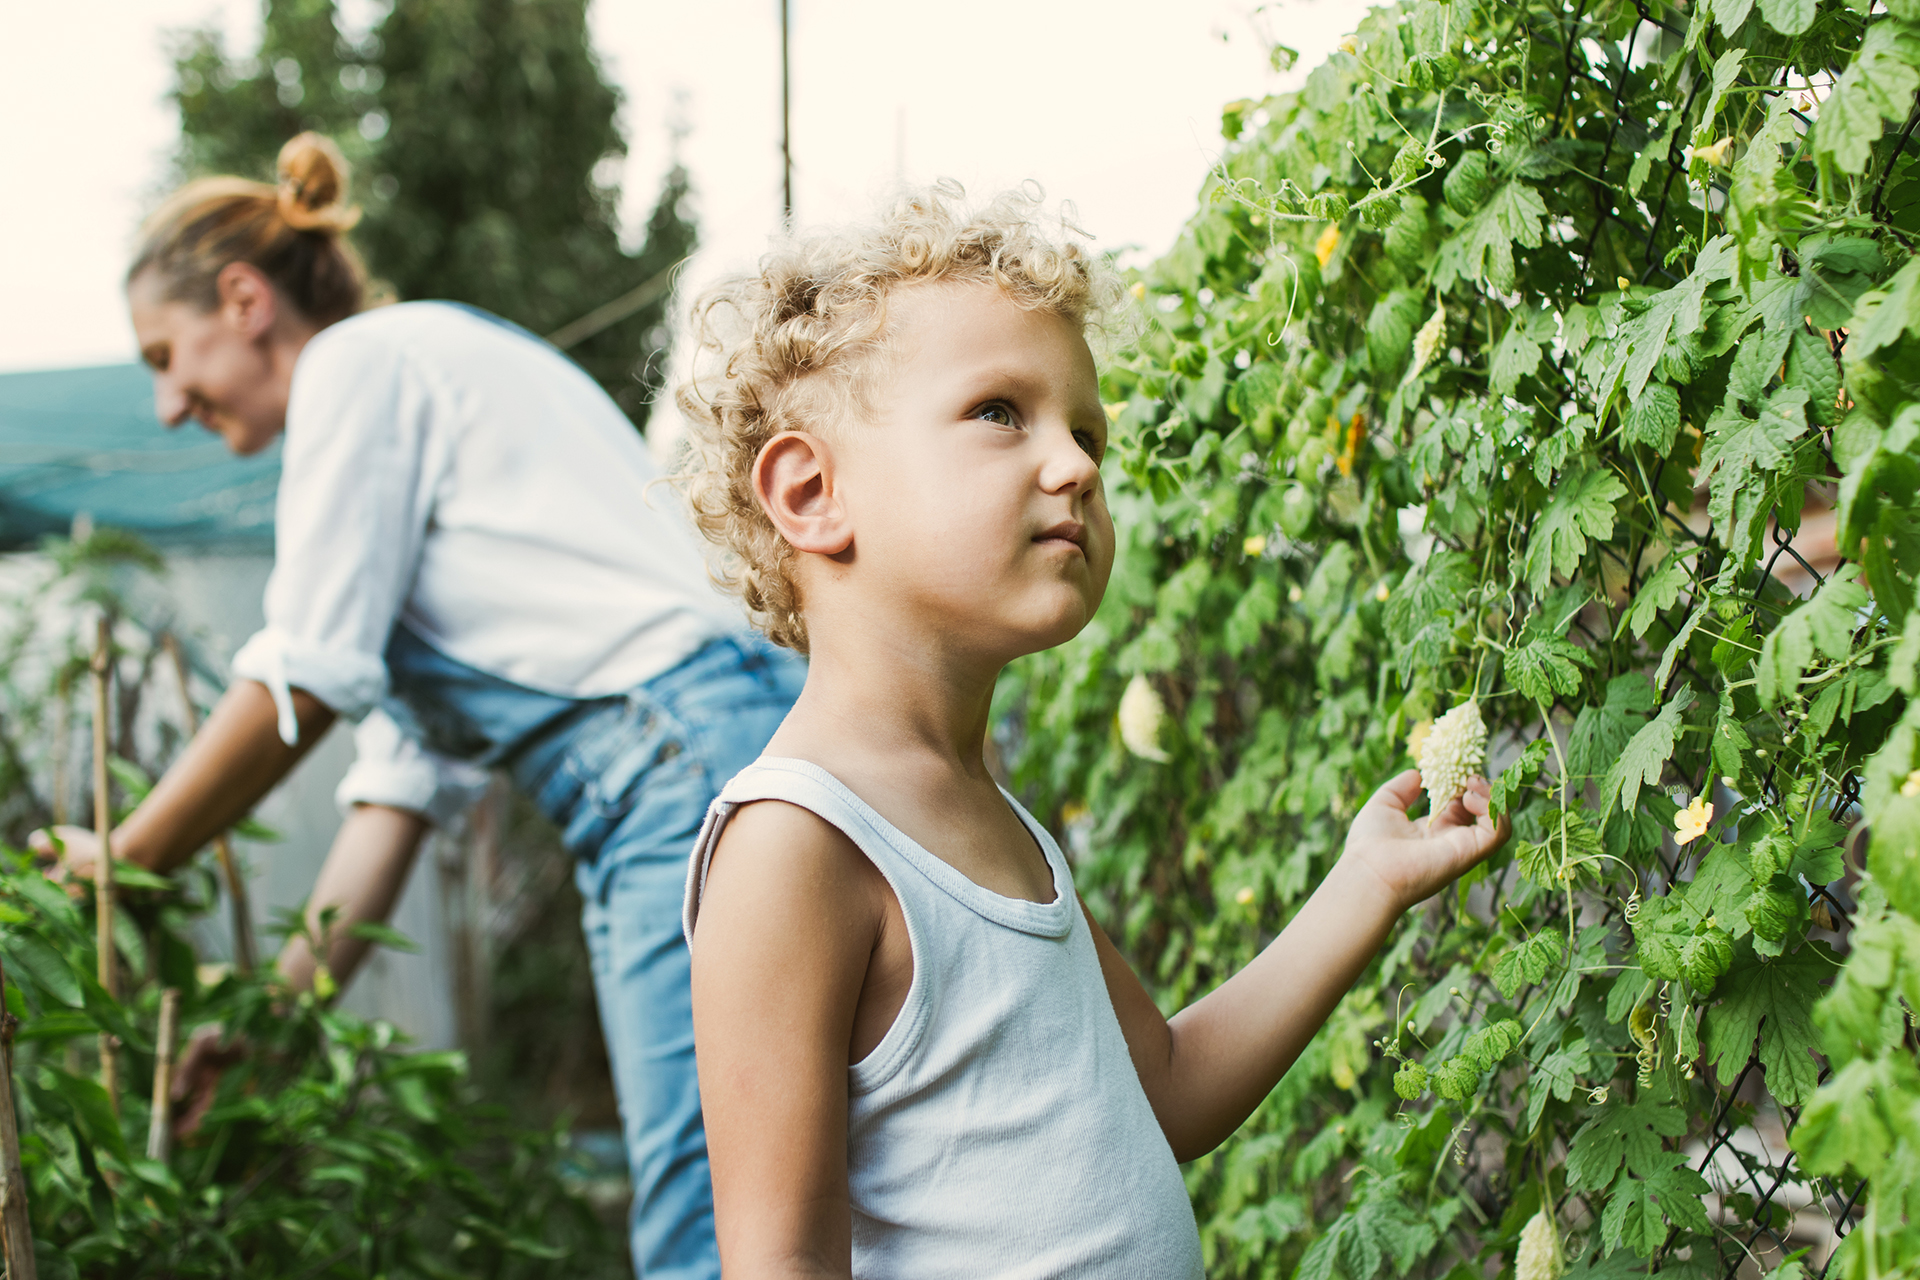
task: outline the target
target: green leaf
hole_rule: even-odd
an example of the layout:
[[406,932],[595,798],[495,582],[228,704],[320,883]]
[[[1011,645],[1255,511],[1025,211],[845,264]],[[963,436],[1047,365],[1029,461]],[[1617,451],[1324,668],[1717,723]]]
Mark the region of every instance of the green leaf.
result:
[[1525,1133],[1530,1134],[1537,1128],[1540,1116],[1549,1097],[1570,1101],[1579,1076],[1591,1070],[1590,1058],[1585,1040],[1576,1040],[1564,1048],[1556,1049],[1545,1056],[1534,1070],[1528,1082],[1528,1114]]
[[38,933],[24,926],[17,926],[8,933],[5,942],[11,981],[18,982],[22,973],[30,976],[40,989],[53,999],[71,1008],[78,1008],[84,1003],[80,979],[66,959]]
[[1675,605],[1682,589],[1691,589],[1692,575],[1685,556],[1670,556],[1643,582],[1627,615],[1626,624],[1636,638],[1642,638],[1661,612]]
[[1515,688],[1532,701],[1551,705],[1557,694],[1574,695],[1582,685],[1578,667],[1592,667],[1595,659],[1584,649],[1559,637],[1547,637],[1510,650],[1505,659],[1505,669]]
[[1480,1085],[1480,1073],[1470,1059],[1464,1056],[1454,1056],[1431,1074],[1431,1082],[1435,1092],[1444,1099],[1451,1101],[1462,1101],[1476,1093]]
[[1800,917],[1803,900],[1783,876],[1755,890],[1743,906],[1743,913],[1757,937],[1770,942],[1777,942],[1783,938],[1793,923]]
[[1514,855],[1523,875],[1542,888],[1557,889],[1563,886],[1559,873],[1564,862],[1572,874],[1604,853],[1604,841],[1579,809],[1552,811],[1541,823],[1542,839],[1521,845]]
[[1684,1108],[1643,1096],[1633,1104],[1607,1106],[1576,1133],[1569,1148],[1566,1163],[1570,1190],[1598,1190],[1608,1187],[1622,1168],[1641,1178],[1657,1175],[1665,1166],[1662,1138],[1677,1138],[1687,1133],[1688,1121]]
[[1809,1096],[1818,1080],[1818,1065],[1811,1052],[1818,1044],[1810,1013],[1826,982],[1837,976],[1838,961],[1824,944],[1810,941],[1792,953],[1772,959],[1756,955],[1749,944],[1741,943],[1735,965],[1721,978],[1719,1003],[1706,1012],[1707,1055],[1722,1078],[1730,1079],[1742,1069],[1756,1042],[1768,1089],[1783,1105],[1798,1106]]
[[1530,337],[1525,319],[1516,312],[1491,358],[1489,374],[1489,388],[1495,395],[1508,395],[1513,393],[1521,379],[1531,375],[1538,366],[1542,353],[1542,347]]
[[1683,976],[1694,990],[1701,992],[1711,992],[1720,976],[1733,964],[1735,953],[1734,941],[1729,934],[1718,928],[1707,928],[1687,940],[1681,950],[1680,962]]
[[1741,343],[1736,350],[1729,378],[1729,392],[1751,405],[1758,405],[1764,398],[1766,389],[1779,372],[1794,330],[1783,326],[1768,326],[1759,335]]
[[1840,368],[1826,342],[1814,333],[1803,329],[1794,333],[1787,361],[1786,380],[1789,385],[1801,387],[1807,392],[1809,411],[1816,421],[1830,424],[1837,416],[1837,401],[1841,383]]
[[[1874,144],[1881,136],[1883,119],[1900,119],[1906,115],[1920,82],[1914,38],[1899,23],[1883,21],[1870,27],[1860,48],[1821,107],[1810,143],[1815,154],[1828,157],[1843,173],[1864,173]],[[1796,1],[1810,7],[1810,0]]]
[[1428,1074],[1425,1067],[1419,1063],[1408,1061],[1397,1070],[1393,1079],[1393,1086],[1397,1096],[1406,1101],[1416,1100],[1426,1092],[1428,1081]]
[[1802,33],[1811,25],[1816,7],[1815,0],[1758,0],[1762,15],[1767,24],[1783,35],[1796,35]]
[[1910,1056],[1904,1054],[1880,1058],[1857,1059],[1844,1066],[1812,1096],[1789,1139],[1807,1174],[1836,1176],[1850,1167],[1870,1179],[1880,1175],[1887,1156],[1898,1142],[1912,1133],[1912,1117],[1920,1103],[1920,1076]]
[[1604,704],[1582,707],[1569,736],[1568,765],[1576,780],[1598,776],[1613,763],[1644,721],[1644,713],[1652,710],[1657,703],[1653,687],[1644,675],[1635,673],[1616,677],[1608,682]]
[[1846,353],[1850,359],[1862,360],[1897,341],[1907,332],[1920,334],[1920,256],[1912,259],[1881,287],[1864,294],[1857,300],[1853,315],[1848,323],[1849,335]]
[[1754,0],[1713,0],[1713,15],[1723,35],[1730,36],[1736,33],[1745,22],[1751,10]]
[[1601,808],[1604,814],[1617,796],[1622,812],[1633,813],[1642,786],[1657,786],[1664,766],[1673,753],[1682,724],[1682,717],[1694,700],[1693,688],[1683,685],[1652,720],[1635,733],[1608,774],[1602,790]]
[[1773,705],[1794,692],[1816,651],[1834,661],[1844,660],[1851,650],[1853,634],[1862,623],[1860,612],[1869,601],[1865,589],[1858,584],[1859,565],[1846,565],[1830,576],[1808,601],[1788,615],[1764,642],[1759,662],[1757,691],[1763,705]]
[[1709,1234],[1713,1229],[1703,1206],[1702,1197],[1713,1189],[1706,1180],[1687,1163],[1685,1157],[1671,1156],[1667,1164],[1650,1172],[1645,1178],[1622,1177],[1613,1186],[1602,1217],[1602,1237],[1609,1252],[1624,1245],[1643,1255],[1652,1255],[1665,1242],[1670,1226]]
[[1592,469],[1573,474],[1557,489],[1532,530],[1525,560],[1527,583],[1536,594],[1544,592],[1555,574],[1573,576],[1590,540],[1610,537],[1615,519],[1614,505],[1628,494],[1625,485],[1607,469]]
[[398,930],[384,923],[368,920],[355,922],[347,928],[346,933],[350,936],[392,949],[417,954],[421,949],[419,945]]
[[1630,443],[1646,446],[1663,456],[1671,451],[1681,423],[1678,393],[1672,386],[1662,382],[1649,382],[1642,393],[1628,408],[1622,423],[1623,436]]
[[1522,986],[1539,984],[1565,956],[1566,939],[1557,932],[1543,931],[1506,953],[1495,964],[1492,975],[1496,988],[1509,1000]]
[[1513,1052],[1524,1038],[1524,1030],[1517,1021],[1509,1019],[1485,1026],[1469,1037],[1461,1052],[1481,1071],[1491,1070]]
[[1516,278],[1512,246],[1538,247],[1542,242],[1542,224],[1548,212],[1542,197],[1530,184],[1515,180],[1502,185],[1443,248],[1435,267],[1435,285],[1444,292],[1459,275],[1486,283],[1503,292],[1510,291]]
[[1491,811],[1495,816],[1510,812],[1516,799],[1525,787],[1535,779],[1551,752],[1551,743],[1545,737],[1532,741],[1518,758],[1504,768],[1491,785]]

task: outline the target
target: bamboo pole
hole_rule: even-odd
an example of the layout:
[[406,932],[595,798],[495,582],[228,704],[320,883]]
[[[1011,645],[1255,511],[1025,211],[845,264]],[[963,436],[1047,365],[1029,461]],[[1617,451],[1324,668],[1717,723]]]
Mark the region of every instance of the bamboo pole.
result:
[[171,1105],[181,991],[170,986],[164,990],[161,1002],[150,1120],[146,1151],[148,1159],[164,1163],[168,1159],[171,1142]]
[[13,1044],[18,1021],[5,1007],[5,969],[0,963],[0,1233],[4,1238],[4,1251],[8,1280],[38,1280],[27,1199],[27,1188],[20,1157],[20,1141],[13,1092]]
[[[252,973],[257,963],[247,887],[234,855],[230,836],[223,832],[214,837],[213,845],[227,889],[231,910],[235,963],[243,975]],[[200,722],[198,708],[190,694],[190,673],[181,647],[176,637],[169,633],[163,637],[163,643],[172,662],[180,688],[189,736],[197,734]]]
[[[109,785],[108,742],[110,650],[110,623],[104,614],[99,620],[91,665],[94,694],[93,753],[94,816],[98,847],[95,869],[98,968],[98,980],[110,998],[118,999],[117,969],[113,933],[115,899],[110,841],[111,813]],[[110,1032],[100,1033],[101,1082],[117,1115],[119,1107],[117,1072],[117,1042]]]

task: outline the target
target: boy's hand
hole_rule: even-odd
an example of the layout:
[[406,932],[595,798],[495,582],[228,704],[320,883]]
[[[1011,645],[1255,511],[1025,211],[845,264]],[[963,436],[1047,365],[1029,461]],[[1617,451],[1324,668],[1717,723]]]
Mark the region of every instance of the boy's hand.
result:
[[1435,893],[1498,849],[1511,834],[1511,824],[1504,815],[1497,823],[1490,818],[1490,787],[1485,778],[1473,777],[1463,794],[1438,814],[1413,821],[1406,812],[1420,797],[1422,783],[1418,770],[1409,770],[1386,782],[1367,802],[1350,828],[1343,856],[1376,874],[1401,912]]

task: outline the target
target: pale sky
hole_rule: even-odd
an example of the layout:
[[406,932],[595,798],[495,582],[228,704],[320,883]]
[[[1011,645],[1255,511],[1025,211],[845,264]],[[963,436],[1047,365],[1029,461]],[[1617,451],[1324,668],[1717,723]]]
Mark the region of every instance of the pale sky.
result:
[[[895,181],[958,177],[976,196],[1027,180],[1039,181],[1051,203],[1069,199],[1100,246],[1157,255],[1171,245],[1220,146],[1218,110],[1226,101],[1295,86],[1364,15],[1357,0],[1293,0],[1261,6],[1250,0],[969,0],[963,5],[874,0],[793,0],[793,104],[797,218],[804,224],[857,218]],[[252,51],[260,20],[257,0],[0,0],[0,296],[0,371],[131,360],[134,351],[118,288],[129,241],[144,205],[153,198],[178,130],[169,102],[165,32],[213,22],[227,32],[229,51]],[[677,109],[690,129],[680,149],[693,180],[704,243],[686,286],[750,265],[779,221],[778,0],[594,0],[591,27],[610,76],[626,93],[625,215],[632,226],[645,216],[669,160],[669,119]],[[1267,68],[1267,38],[1299,48],[1300,66],[1283,76]],[[378,0],[348,0],[349,21],[370,22]]]

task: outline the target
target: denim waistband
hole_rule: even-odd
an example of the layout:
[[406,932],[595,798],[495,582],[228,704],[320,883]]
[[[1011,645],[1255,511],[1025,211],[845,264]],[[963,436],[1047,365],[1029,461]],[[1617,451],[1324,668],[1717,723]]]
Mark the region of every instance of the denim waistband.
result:
[[[705,766],[703,749],[713,727],[748,708],[790,705],[802,679],[800,662],[755,634],[732,634],[715,637],[680,663],[624,693],[590,698],[571,698],[528,688],[456,661],[398,626],[387,653],[395,719],[439,753],[509,770],[517,783],[562,830],[566,846],[589,861],[633,807],[642,784]],[[685,780],[699,786],[718,787],[723,778]]]

